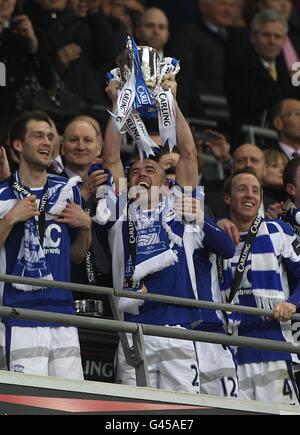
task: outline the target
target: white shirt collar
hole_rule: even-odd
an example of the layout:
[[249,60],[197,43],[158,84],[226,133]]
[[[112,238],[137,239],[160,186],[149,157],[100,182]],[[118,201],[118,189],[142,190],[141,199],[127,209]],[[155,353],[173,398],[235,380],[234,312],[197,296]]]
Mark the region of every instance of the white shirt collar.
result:
[[214,33],[217,34],[222,33],[226,34],[226,28],[224,27],[218,26],[212,23],[206,21],[205,24],[208,28],[209,29]]
[[270,69],[268,68],[272,65],[275,65],[276,67],[276,63],[275,61],[273,62],[269,62],[262,58],[260,58],[263,65],[266,69]]
[[293,148],[290,146],[280,141],[279,144],[279,145],[282,150],[287,156],[290,160],[293,158],[293,154],[296,152],[300,157],[300,148],[298,151]]

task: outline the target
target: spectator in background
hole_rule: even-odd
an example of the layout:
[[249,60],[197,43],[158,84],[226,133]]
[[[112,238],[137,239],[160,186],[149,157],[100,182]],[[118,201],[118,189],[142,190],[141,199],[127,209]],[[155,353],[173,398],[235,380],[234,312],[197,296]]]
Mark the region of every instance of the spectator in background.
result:
[[300,208],[300,169],[299,171],[300,163],[300,158],[299,156],[288,161],[283,173],[283,181],[284,189],[288,196],[288,200],[284,203],[283,201],[281,202],[275,203],[270,206],[267,212],[269,218],[275,219],[279,218],[283,220],[288,223],[299,240],[300,240],[300,221],[298,212]]
[[235,46],[234,41],[238,39],[241,46],[241,39],[240,35],[244,32],[239,28],[234,28],[233,25],[237,12],[237,0],[198,0],[198,4],[201,17],[197,24],[187,26],[173,34],[170,43],[172,50],[172,54],[178,58],[181,62],[181,72],[178,77],[179,91],[178,99],[185,115],[196,116],[201,115],[201,109],[199,105],[199,94],[206,94],[225,95],[223,76],[224,70],[224,50],[227,45],[233,50]]
[[[103,17],[105,6],[105,0],[67,0],[67,9],[71,11],[73,15],[74,15],[82,19],[88,19],[89,15],[97,15],[99,20],[99,14],[101,17],[101,22],[99,21],[98,25],[104,26],[105,29],[111,39],[111,47],[115,56],[123,49],[124,41],[126,37],[126,32],[125,27],[120,30],[120,33],[114,31],[110,18],[106,17],[103,21]],[[106,72],[105,68],[102,70]],[[103,80],[103,73],[101,76]]]
[[[97,121],[89,117],[83,116],[74,119],[67,125],[63,135],[62,154],[65,164],[64,175],[68,178],[79,175],[83,181],[80,187],[80,190],[83,208],[88,215],[92,215],[95,207],[92,198],[88,182],[88,171],[92,164],[98,161],[100,156],[103,144],[103,140],[101,130]],[[71,280],[75,283],[112,287],[111,268],[111,257],[108,245],[107,234],[104,227],[92,223],[92,243],[88,253],[80,265],[72,263],[71,273],[72,272]],[[107,298],[102,298],[95,294],[75,292],[74,298],[80,300],[87,299],[102,300],[104,304],[104,315],[110,315],[110,310]],[[108,176],[104,169],[100,169],[98,173],[99,179],[99,184],[106,184]]]
[[164,12],[157,8],[149,8],[143,13],[141,17],[140,22],[136,30],[136,37],[139,45],[143,45],[148,46],[155,48],[158,52],[161,58],[163,58],[167,55],[166,52],[166,46],[168,42],[170,36],[168,19]]
[[233,154],[232,169],[233,174],[243,169],[248,168],[252,168],[260,181],[262,180],[265,175],[265,169],[266,171],[265,163],[264,154],[262,150],[254,144],[242,144],[235,150]]
[[144,11],[144,6],[140,0],[103,0],[103,8],[105,13],[109,19],[113,29],[115,33],[120,33],[124,32],[128,35],[133,36],[135,35],[135,30],[138,25],[141,15]]
[[51,76],[50,63],[45,54],[40,46],[30,18],[24,14],[20,3],[15,0],[0,0],[0,62],[4,63],[6,67],[6,86],[0,86],[0,143],[5,143],[8,129],[12,121],[23,109],[24,102],[22,96],[26,86],[30,86],[33,75],[36,75],[41,85],[46,87],[52,84],[53,77]]
[[287,34],[287,23],[285,18],[273,10],[266,10],[255,16],[251,28],[251,45],[238,55],[227,52],[225,79],[227,96],[231,113],[232,129],[232,146],[236,147],[242,137],[240,130],[241,126],[246,124],[255,125],[262,125],[267,111],[275,104],[285,98],[298,98],[300,94],[300,89],[293,86],[282,52],[283,45]]
[[284,170],[283,175],[283,179],[284,189],[288,196],[288,200],[284,203],[285,202],[279,202],[271,205],[267,212],[269,218],[275,219],[279,218],[283,220],[289,224],[300,242],[300,221],[298,211],[300,208],[300,169],[299,171],[300,163],[300,156],[299,156],[289,160]]
[[[40,0],[39,2],[31,1],[25,1],[25,7],[32,20],[40,45],[41,50],[51,58],[57,72],[71,91],[89,104],[104,104],[104,73],[110,64],[114,62],[120,47],[101,9],[101,0],[87,1],[87,16],[76,16],[66,8],[68,0]],[[85,15],[82,10],[81,14]]]
[[263,192],[264,198],[269,197],[272,202],[279,202],[287,200],[287,195],[283,186],[283,173],[288,161],[287,157],[281,152],[273,149],[268,149],[264,151],[266,167],[265,174],[262,179],[263,188]]
[[[270,173],[270,167],[267,176],[267,171],[265,155],[263,151],[260,148],[253,144],[243,144],[236,149],[233,155],[233,159],[232,174],[234,174],[241,170],[247,168],[251,168],[255,173],[257,177],[263,186],[262,195],[262,200],[259,211],[262,216],[264,216],[265,212],[272,203],[278,201],[278,194],[280,198],[281,193],[268,187],[268,183],[266,190],[263,182],[266,176],[269,181]],[[271,167],[271,158],[268,162]],[[282,166],[283,162],[279,165]],[[282,169],[278,170],[282,172]],[[283,192],[283,198],[285,196]]]
[[199,14],[198,9],[198,0],[178,0],[174,1],[166,0],[145,0],[147,7],[153,7],[162,9],[168,17],[170,24],[170,28],[171,32],[175,34],[178,31],[186,24],[193,25],[197,23]]
[[283,152],[289,160],[299,155],[300,155],[300,101],[295,99],[286,99],[281,101],[273,107],[271,115],[273,128],[275,129],[278,134],[279,139],[278,143],[273,145],[274,148]]
[[283,52],[286,64],[288,71],[292,71],[293,64],[299,61],[300,57],[300,32],[290,21],[293,5],[293,0],[260,0],[259,5],[261,10],[268,9],[274,9],[279,13],[288,21],[289,25],[288,34],[284,42],[283,48]]

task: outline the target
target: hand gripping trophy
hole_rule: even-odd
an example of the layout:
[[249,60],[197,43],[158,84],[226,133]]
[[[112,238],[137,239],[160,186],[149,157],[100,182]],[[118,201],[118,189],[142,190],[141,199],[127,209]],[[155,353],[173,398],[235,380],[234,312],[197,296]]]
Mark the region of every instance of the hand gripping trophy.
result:
[[176,143],[176,113],[175,102],[171,90],[165,91],[162,86],[163,79],[169,74],[177,74],[180,69],[179,63],[176,59],[168,57],[161,60],[158,53],[154,48],[144,46],[138,47],[133,39],[128,36],[126,48],[117,59],[118,68],[111,71],[107,76],[108,80],[120,80],[123,85],[118,97],[117,108],[113,115],[116,128],[122,133],[128,132],[138,147],[141,159],[150,155],[155,155],[155,150],[159,148],[152,140],[148,134],[141,117],[148,118],[158,116],[160,136],[162,145],[168,144],[171,152]]

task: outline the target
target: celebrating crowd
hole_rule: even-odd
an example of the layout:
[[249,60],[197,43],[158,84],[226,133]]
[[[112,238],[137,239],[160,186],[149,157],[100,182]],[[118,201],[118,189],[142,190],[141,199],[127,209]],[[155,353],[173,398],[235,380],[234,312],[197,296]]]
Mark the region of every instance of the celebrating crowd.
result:
[[[291,319],[300,307],[300,90],[295,78],[300,62],[300,5],[292,0],[198,0],[187,2],[175,1],[170,12],[169,2],[129,0],[0,0],[0,61],[6,69],[6,86],[0,86],[0,274],[74,283],[74,292],[30,283],[1,283],[1,303],[5,306],[65,314],[75,314],[75,300],[87,299],[87,295],[78,292],[76,283],[212,302],[221,302],[272,310],[273,318],[125,298],[118,299],[118,308],[125,321],[138,323],[272,340],[297,344],[298,324]],[[151,336],[144,336],[150,387],[178,391],[299,405],[297,369],[300,363],[298,354]],[[54,323],[9,317],[0,322],[0,369],[28,374],[47,375],[80,380],[84,379],[77,328]],[[153,47],[161,58],[178,57],[181,69],[178,76],[167,71],[162,77],[160,92],[167,96],[173,123],[166,133],[160,122],[135,108],[130,115],[120,103],[127,78],[106,73],[116,67],[116,60],[125,47],[128,34],[141,46]],[[190,126],[189,118],[206,119],[200,93],[227,97],[231,120],[227,125],[203,131]],[[263,145],[244,140],[243,125],[265,126],[266,121],[278,140]],[[120,341],[116,361],[116,382],[136,386],[135,368],[129,365]],[[225,175],[220,179],[208,178],[203,157],[208,148]],[[102,301],[104,317],[114,317],[107,297],[91,294],[89,299]],[[124,137],[132,141],[132,154],[122,152]],[[173,130],[176,146],[164,139]]]

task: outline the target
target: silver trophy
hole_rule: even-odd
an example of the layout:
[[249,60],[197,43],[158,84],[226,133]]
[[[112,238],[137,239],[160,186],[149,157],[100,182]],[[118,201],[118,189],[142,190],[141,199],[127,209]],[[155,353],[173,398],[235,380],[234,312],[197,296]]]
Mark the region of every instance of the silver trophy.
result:
[[175,59],[170,57],[161,59],[158,53],[154,48],[146,46],[137,46],[132,38],[128,37],[126,48],[116,60],[118,67],[108,74],[108,80],[116,79],[121,81],[123,85],[118,96],[117,109],[113,115],[116,128],[122,133],[128,132],[138,147],[140,152],[140,157],[154,155],[158,147],[150,137],[141,118],[142,117],[150,118],[157,112],[162,146],[168,143],[171,152],[176,143],[176,109],[174,100],[171,89],[165,89],[162,83],[165,77],[169,74],[176,74],[180,71],[179,62]]
[[[161,61],[160,57],[158,53],[154,48],[146,46],[139,46],[137,47],[141,64],[141,68],[143,73],[144,80],[152,96],[156,94],[155,93],[161,80]],[[130,77],[132,69],[132,64],[134,60],[132,50],[126,48],[117,59],[116,62],[119,68],[120,76],[122,82],[124,83],[128,81]]]

